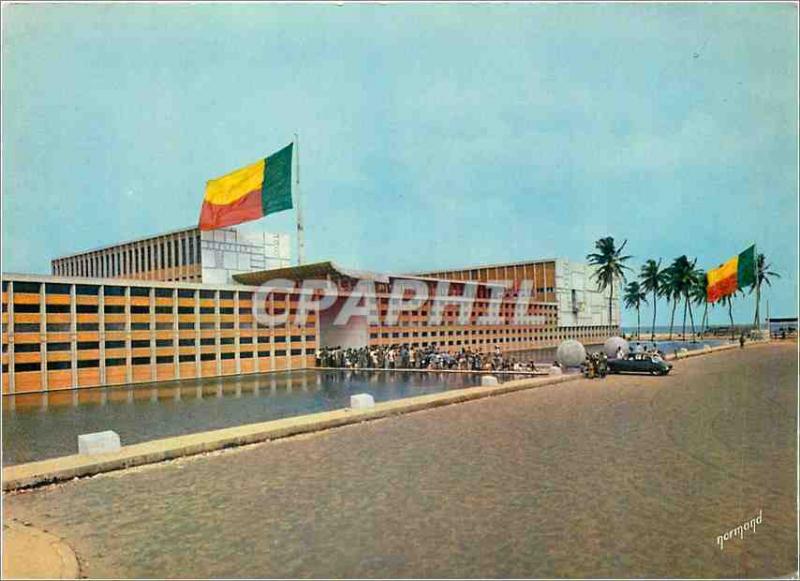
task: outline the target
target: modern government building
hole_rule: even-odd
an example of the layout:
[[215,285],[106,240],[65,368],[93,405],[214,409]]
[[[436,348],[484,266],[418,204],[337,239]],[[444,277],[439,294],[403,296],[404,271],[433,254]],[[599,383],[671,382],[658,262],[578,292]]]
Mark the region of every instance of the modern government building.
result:
[[[290,267],[289,239],[285,234],[243,234],[234,228],[207,231],[190,228],[53,259],[51,275],[11,274],[2,275],[2,390],[4,394],[235,375],[314,367],[316,350],[323,346],[408,345],[455,351],[465,348],[486,352],[499,347],[504,353],[554,346],[570,337],[587,343],[603,341],[611,327],[619,327],[619,303],[616,299],[608,322],[608,292],[598,292],[587,264],[554,259],[397,275],[351,270],[329,261]],[[440,281],[450,281],[451,295],[463,294],[468,283],[477,291],[469,324],[459,320],[457,306],[447,304],[438,325],[430,322],[431,299],[414,310],[402,311],[395,325],[384,326],[392,281],[414,279],[428,284],[430,297]],[[310,313],[300,326],[296,319],[300,290],[269,294],[266,312],[278,315],[289,311],[286,322],[274,328],[255,324],[252,309],[255,292],[261,283],[276,278],[298,281],[324,279],[336,284],[340,297],[330,309]],[[334,318],[357,282],[368,278],[375,286],[378,321],[355,316],[345,328],[333,324]],[[496,325],[476,324],[477,318],[489,312],[492,280],[514,281],[503,297],[499,311],[506,320]],[[538,316],[535,324],[513,324],[517,290],[522,279],[534,282],[527,313]]]

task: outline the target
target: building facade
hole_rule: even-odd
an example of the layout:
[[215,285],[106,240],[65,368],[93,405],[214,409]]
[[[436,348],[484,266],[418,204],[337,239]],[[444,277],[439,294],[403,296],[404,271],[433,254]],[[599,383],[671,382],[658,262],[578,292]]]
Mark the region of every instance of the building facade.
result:
[[229,284],[234,274],[288,266],[290,258],[290,243],[288,234],[244,233],[234,228],[226,228],[209,231],[200,231],[196,226],[57,258],[51,261],[52,274],[58,276],[134,279],[141,280],[199,282],[218,284]]
[[[89,253],[53,261],[57,272],[91,273],[87,261],[107,276],[3,274],[2,284],[2,386],[3,394],[210,377],[314,367],[317,348],[405,345],[454,352],[459,350],[516,352],[558,345],[563,339],[576,339],[586,343],[601,343],[619,324],[618,298],[614,304],[611,328],[608,324],[608,291],[599,293],[590,279],[588,267],[559,259],[411,275],[393,275],[345,269],[331,262],[258,270],[246,268],[247,262],[225,263],[226,246],[204,246],[204,237],[183,236],[191,231],[180,231],[163,246],[152,244],[148,253],[128,245],[112,246],[98,263],[98,254]],[[431,298],[409,310],[400,310],[396,320],[388,320],[393,284],[399,280],[414,280],[424,285],[432,298],[441,282],[448,282],[448,296],[440,310]],[[340,296],[332,306],[318,312],[313,306],[304,321],[297,318],[303,282],[322,279],[333,282]],[[286,320],[276,327],[257,324],[252,309],[262,282],[287,278],[295,287],[267,295],[264,306],[266,314],[286,315]],[[359,288],[360,280],[370,283],[369,314],[353,317],[345,325],[335,324],[338,313]],[[229,283],[158,280],[154,277],[203,277],[203,259],[232,279]],[[521,323],[515,318],[522,280],[533,281],[533,290],[524,307],[530,322]],[[166,254],[182,255],[185,239],[187,256],[194,252],[200,263],[161,262]],[[468,320],[462,319],[459,306],[468,289],[474,298]],[[205,251],[223,253],[222,266],[206,257]],[[502,319],[487,324],[484,317],[495,311]],[[512,281],[501,293],[496,280]],[[219,240],[215,235],[208,242],[236,243],[231,239]],[[195,266],[194,274],[180,270]]]
[[[4,394],[230,375],[313,367],[318,333],[316,314],[311,312],[302,328],[292,324],[291,318],[282,327],[262,328],[253,323],[252,309],[253,289],[234,285],[210,285],[179,282],[140,281],[36,275],[4,275],[2,282],[2,390]],[[288,292],[271,296],[266,307],[267,312],[276,313],[297,309],[297,294]]]
[[[238,275],[234,278],[241,283],[256,286],[270,280],[283,279],[294,280],[298,286],[305,280],[322,279],[333,282],[339,290],[339,300],[331,307],[319,313],[320,328],[319,345],[326,347],[387,346],[405,344],[414,347],[434,347],[446,351],[457,351],[464,348],[482,352],[493,350],[496,346],[507,353],[556,346],[565,339],[575,339],[587,343],[603,342],[611,329],[619,329],[619,305],[613,302],[611,327],[608,321],[608,299],[610,291],[599,291],[590,279],[588,266],[559,259],[406,275],[380,274],[346,269],[330,262]],[[409,279],[420,281],[428,286],[428,297],[433,297],[440,282],[449,281],[449,295],[457,299],[443,307],[441,320],[437,324],[431,316],[436,306],[430,298],[417,309],[401,311],[395,324],[386,325],[393,282]],[[369,280],[375,288],[373,320],[363,317],[353,317],[345,328],[333,324],[358,280]],[[539,319],[536,324],[516,324],[515,315],[523,279],[533,282],[525,313]],[[494,281],[509,281],[497,310],[502,320],[496,324],[486,324],[478,321],[492,311]],[[465,325],[460,317],[458,297],[464,297],[466,283],[475,285],[475,297],[469,320]]]
[[[532,281],[532,301],[555,306],[560,337],[570,338],[575,337],[598,336],[597,331],[606,332],[610,329],[619,329],[621,320],[620,302],[621,288],[619,284],[614,285],[613,289],[599,290],[592,276],[592,268],[587,264],[561,259],[548,259],[526,262],[491,265],[464,269],[422,273],[422,275],[456,280],[491,281],[510,281],[513,289],[520,287],[523,280]],[[612,306],[611,320],[608,313],[609,298]]]

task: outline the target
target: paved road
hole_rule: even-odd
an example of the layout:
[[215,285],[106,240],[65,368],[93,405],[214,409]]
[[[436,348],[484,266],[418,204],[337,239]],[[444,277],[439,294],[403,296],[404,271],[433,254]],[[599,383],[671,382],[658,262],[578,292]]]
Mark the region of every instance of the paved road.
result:
[[[530,577],[699,577],[780,576],[796,570],[796,345],[763,345],[679,362],[670,377],[613,377],[603,381],[578,381],[334,430],[329,432],[78,481],[6,498],[5,513],[69,539],[89,576],[186,577]],[[760,513],[763,521],[756,531],[718,546],[715,538]]]

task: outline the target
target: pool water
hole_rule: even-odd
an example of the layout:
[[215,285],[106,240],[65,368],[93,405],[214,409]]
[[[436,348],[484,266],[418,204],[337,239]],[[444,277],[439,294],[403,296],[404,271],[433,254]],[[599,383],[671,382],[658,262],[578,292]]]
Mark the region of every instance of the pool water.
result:
[[[2,419],[3,451],[2,465],[11,465],[77,453],[77,435],[111,429],[117,432],[125,445],[163,438],[348,407],[351,394],[368,393],[379,402],[480,385],[479,374],[428,372],[376,372],[307,370],[121,387],[94,388],[37,394],[22,394],[3,397]],[[514,376],[499,376],[501,382]]]

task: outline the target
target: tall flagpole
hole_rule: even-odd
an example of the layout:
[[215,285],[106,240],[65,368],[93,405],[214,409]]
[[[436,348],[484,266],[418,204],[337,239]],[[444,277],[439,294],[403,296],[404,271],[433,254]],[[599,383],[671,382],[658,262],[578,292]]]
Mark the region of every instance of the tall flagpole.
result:
[[295,175],[295,204],[296,214],[297,236],[297,263],[299,267],[304,261],[304,231],[300,193],[300,174],[299,151],[299,136],[297,132],[294,134],[295,152],[295,162],[296,166]]

